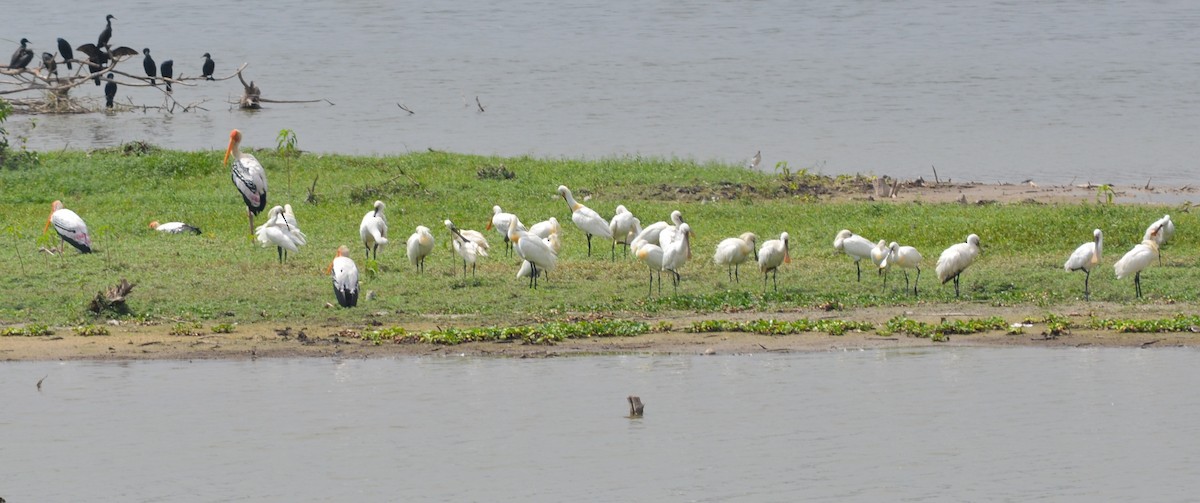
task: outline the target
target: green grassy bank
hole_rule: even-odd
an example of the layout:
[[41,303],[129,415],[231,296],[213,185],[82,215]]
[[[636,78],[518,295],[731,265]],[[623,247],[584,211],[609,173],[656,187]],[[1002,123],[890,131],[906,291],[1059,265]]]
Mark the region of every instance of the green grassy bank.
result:
[[[75,324],[94,320],[84,307],[96,292],[124,277],[137,285],[128,302],[135,316],[202,320],[361,323],[368,319],[394,325],[426,314],[461,315],[462,325],[511,324],[564,318],[580,312],[668,314],[675,311],[771,310],[810,306],[844,307],[972,302],[993,305],[1027,305],[1050,309],[1082,297],[1083,275],[1061,270],[1066,257],[1098,227],[1105,231],[1104,265],[1092,275],[1092,301],[1134,303],[1132,281],[1116,281],[1111,265],[1140,240],[1146,225],[1169,212],[1180,230],[1164,251],[1164,263],[1142,274],[1148,303],[1180,302],[1180,311],[1193,311],[1200,291],[1195,215],[1147,205],[1061,204],[995,204],[981,205],[875,202],[823,202],[823,192],[864,189],[867,178],[763,175],[736,167],[657,159],[622,158],[593,161],[486,157],[430,152],[383,158],[307,154],[287,159],[271,151],[255,152],[269,173],[269,205],[292,203],[310,244],[280,267],[274,249],[261,248],[249,238],[244,207],[217,152],[175,152],[129,146],[108,151],[41,153],[38,166],[0,171],[0,243],[5,244],[0,269],[0,323]],[[632,258],[608,260],[609,243],[596,240],[598,256],[587,258],[584,235],[571,224],[567,206],[554,192],[560,183],[571,187],[577,198],[607,218],[622,203],[646,224],[666,219],[671,210],[679,209],[696,232],[693,260],[681,271],[684,281],[677,296],[666,281],[662,296],[647,297],[648,268]],[[499,236],[488,231],[492,255],[480,260],[477,281],[464,281],[442,220],[482,231],[495,203],[516,214],[528,225],[555,215],[563,225],[563,247],[558,268],[537,291],[515,277],[518,260],[505,257]],[[903,276],[894,271],[886,291],[872,271],[856,283],[852,261],[832,249],[833,236],[844,227],[866,236],[916,246],[925,256],[919,301],[903,291]],[[745,265],[740,285],[728,282],[725,269],[710,263],[716,242],[749,230],[764,240],[791,233],[793,262],[780,270],[778,294],[766,291],[755,266]],[[59,241],[41,232],[55,198],[82,216],[91,230],[96,254],[53,256],[37,250]],[[963,276],[963,297],[956,301],[952,287],[938,285],[933,268],[940,251],[971,233],[981,235],[985,254]],[[349,245],[361,271],[363,296],[358,309],[326,309],[334,299],[325,269],[340,244]],[[377,267],[367,267],[358,237],[358,223],[376,198],[386,201],[392,245],[381,250]],[[431,227],[439,243],[423,274],[416,273],[404,255],[403,242],[417,224]],[[201,236],[160,235],[146,227],[151,220],[188,222],[205,230]],[[317,203],[304,202],[315,177]]]

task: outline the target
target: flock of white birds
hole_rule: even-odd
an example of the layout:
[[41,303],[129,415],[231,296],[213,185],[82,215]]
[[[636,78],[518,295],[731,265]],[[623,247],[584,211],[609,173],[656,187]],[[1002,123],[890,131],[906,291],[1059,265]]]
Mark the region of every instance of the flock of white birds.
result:
[[[650,269],[649,293],[653,295],[655,278],[661,295],[661,274],[667,271],[677,292],[681,278],[679,270],[691,259],[693,232],[680,211],[672,211],[668,221],[659,221],[643,227],[640,220],[624,206],[618,206],[613,217],[607,220],[594,210],[577,201],[568,187],[559,185],[557,191],[570,209],[572,222],[586,235],[590,257],[593,236],[612,242],[610,253],[614,259],[618,243]],[[307,237],[301,230],[290,205],[275,206],[268,211],[266,223],[254,228],[254,216],[266,207],[266,173],[253,155],[239,151],[241,132],[232,130],[224,162],[232,156],[231,177],[246,204],[251,229],[261,246],[276,245],[280,262],[306,244]],[[555,269],[561,247],[559,222],[553,217],[528,227],[497,205],[485,229],[497,231],[509,253],[515,253],[523,260],[516,277],[529,279],[529,286],[536,289],[539,279]],[[907,290],[910,285],[908,269],[917,271],[910,287],[917,296],[923,256],[916,248],[882,240],[875,242],[847,230],[838,231],[833,247],[853,259],[861,282],[861,261],[869,259],[886,283],[888,272],[894,267],[903,270]],[[753,256],[765,282],[769,275],[776,290],[778,268],[791,261],[788,232],[758,245],[758,236],[749,232],[722,240],[716,247],[713,262],[728,267],[730,280],[739,281],[739,267]],[[1174,235],[1175,227],[1168,215],[1148,226],[1142,240],[1113,265],[1118,280],[1133,274],[1137,298],[1142,296],[1140,273],[1160,257],[1159,250]],[[935,267],[940,283],[954,281],[956,297],[960,292],[960,276],[981,254],[980,236],[971,233],[964,242],[952,245],[941,253]],[[355,307],[358,297],[358,271],[347,246],[340,246],[326,273],[331,275],[337,300],[343,307]],[[84,220],[55,200],[45,230],[52,225],[62,240],[84,253],[91,253],[91,240]],[[453,249],[463,262],[463,275],[469,265],[474,276],[477,259],[488,256],[490,245],[482,232],[460,229],[448,219],[443,222],[451,237]],[[360,222],[360,237],[368,259],[377,258],[378,248],[389,243],[384,202],[376,201]],[[1100,229],[1095,229],[1092,241],[1079,246],[1065,262],[1065,271],[1085,271],[1085,299],[1090,297],[1090,272],[1101,263],[1103,236]],[[426,258],[433,252],[435,239],[429,227],[418,226],[405,243],[409,263],[423,272]],[[200,233],[199,229],[180,222],[150,223],[151,228],[168,233]]]

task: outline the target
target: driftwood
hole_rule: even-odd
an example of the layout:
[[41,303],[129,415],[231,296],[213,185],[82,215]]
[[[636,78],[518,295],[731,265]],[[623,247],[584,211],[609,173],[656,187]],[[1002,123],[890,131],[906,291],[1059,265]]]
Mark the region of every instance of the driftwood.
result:
[[643,417],[644,410],[644,406],[639,396],[628,396],[628,400],[630,407],[630,417]]
[[126,300],[135,285],[122,278],[118,284],[103,291],[97,293],[96,297],[89,304],[89,311],[98,314],[108,310],[121,314],[128,314],[129,310],[126,304]]

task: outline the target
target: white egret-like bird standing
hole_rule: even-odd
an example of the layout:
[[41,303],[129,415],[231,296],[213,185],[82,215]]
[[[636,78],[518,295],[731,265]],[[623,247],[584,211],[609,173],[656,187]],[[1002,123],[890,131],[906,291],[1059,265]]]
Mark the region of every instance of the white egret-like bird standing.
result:
[[435,241],[430,229],[424,226],[417,226],[413,234],[411,234],[406,243],[407,256],[411,264],[416,267],[419,272],[423,272],[425,267],[425,259],[433,252]]
[[613,240],[612,231],[609,227],[608,222],[595,211],[576,201],[569,188],[564,185],[560,185],[557,190],[558,194],[564,199],[572,214],[572,220],[579,229],[586,234],[588,246],[588,256],[591,256],[593,235],[606,239]]
[[[241,152],[239,147],[242,140],[242,133],[235,128],[230,134],[229,142],[223,163],[230,166],[232,180],[247,206],[250,233],[254,234],[254,217],[266,207],[267,201],[267,181],[265,171],[259,161],[251,154]],[[232,155],[233,163],[229,164],[229,160]]]
[[559,223],[555,217],[551,217],[546,220],[536,223],[529,227],[528,232],[529,232],[542,238],[549,238],[550,235],[560,232],[560,227]]
[[359,287],[357,266],[349,256],[349,248],[343,245],[338,248],[335,256],[327,270],[326,274],[331,274],[335,296],[340,306],[348,308],[357,306]]
[[738,269],[741,264],[746,262],[751,255],[758,261],[757,237],[754,233],[746,232],[737,237],[726,238],[717,244],[714,256],[714,263],[718,265],[724,265],[728,267],[729,280],[741,283],[738,274]]
[[1102,249],[1103,237],[1101,229],[1094,229],[1093,234],[1093,241],[1080,245],[1069,257],[1064,265],[1064,269],[1068,272],[1072,272],[1081,270],[1085,272],[1085,300],[1090,300],[1090,272],[1094,268],[1101,262],[1102,256]]
[[658,278],[658,288],[659,294],[661,297],[661,272],[663,269],[663,262],[664,254],[663,250],[660,246],[648,243],[643,240],[636,240],[632,243],[631,247],[636,257],[648,267],[650,276],[648,296],[653,296],[655,275],[657,274]]
[[553,270],[557,262],[557,256],[545,240],[518,228],[516,219],[509,221],[508,238],[517,254],[526,261],[530,263],[531,268],[530,275],[530,288],[537,288],[539,273]]
[[890,264],[885,262],[888,254],[890,254],[890,249],[886,240],[881,240],[871,249],[871,259],[876,268],[879,275],[883,277],[883,285],[886,289],[887,278],[886,269]]
[[906,292],[909,285],[908,269],[916,269],[916,277],[912,284],[912,290],[915,297],[918,293],[918,284],[921,271],[920,264],[923,258],[917,249],[911,246],[900,246],[897,242],[893,242],[888,245],[889,252],[880,265],[881,270],[887,271],[894,267],[899,267],[903,270],[906,282]]
[[782,264],[791,263],[790,252],[790,238],[788,232],[782,232],[779,239],[766,240],[762,245],[758,253],[758,263],[760,270],[764,275],[763,279],[764,289],[768,273],[771,274],[774,290],[777,291],[777,271]]
[[628,255],[629,245],[637,234],[641,232],[640,220],[635,217],[624,205],[618,205],[612,218],[609,223],[610,232],[613,237],[612,248],[612,256],[615,260],[615,247],[618,243],[622,245],[624,257]]
[[388,244],[387,234],[388,228],[385,213],[385,206],[384,202],[378,200],[374,202],[373,209],[365,214],[360,224],[360,238],[366,250],[366,255],[365,259],[377,259],[377,251],[379,246]]
[[463,261],[463,274],[465,280],[467,264],[471,266],[472,277],[475,277],[477,259],[482,256],[487,256],[486,250],[479,247],[477,243],[464,235],[464,232],[456,227],[451,220],[445,219],[444,224],[451,235],[451,240],[454,251]]
[[861,236],[855,234],[847,229],[842,229],[836,236],[834,242],[834,246],[837,251],[844,253],[852,258],[856,267],[857,276],[857,280],[861,282],[861,271],[860,260],[871,258],[871,253],[875,246],[871,241]]
[[940,282],[944,284],[950,280],[954,281],[956,297],[960,296],[960,274],[976,260],[981,251],[980,244],[980,239],[976,234],[972,234],[967,237],[966,242],[954,244],[942,252],[936,265],[936,270]]
[[662,270],[667,271],[672,273],[673,285],[676,294],[682,277],[678,271],[682,268],[691,257],[690,230],[689,224],[684,223],[678,228],[679,236],[663,248],[663,259]]
[[61,201],[55,200],[52,204],[52,210],[48,217],[43,233],[47,232],[52,224],[60,238],[59,254],[65,247],[64,243],[70,244],[82,253],[89,253],[93,252],[89,232],[86,224],[80,216],[70,209],[66,209]]
[[1140,273],[1150,265],[1159,255],[1158,242],[1153,239],[1148,239],[1135,246],[1114,264],[1114,268],[1117,279],[1123,279],[1132,273],[1134,276],[1135,290],[1137,299],[1142,298],[1142,291],[1140,283]]
[[268,213],[268,220],[254,231],[257,241],[264,247],[272,244],[276,246],[280,264],[285,260],[288,252],[299,252],[298,246],[305,244],[304,234],[298,228],[288,224],[284,214],[284,206],[274,206]]
[[497,233],[501,235],[506,247],[506,255],[510,255],[513,250],[513,245],[511,242],[509,232],[510,223],[515,223],[519,230],[526,230],[515,214],[504,212],[499,205],[493,205],[493,214],[484,229],[489,230],[495,229]]

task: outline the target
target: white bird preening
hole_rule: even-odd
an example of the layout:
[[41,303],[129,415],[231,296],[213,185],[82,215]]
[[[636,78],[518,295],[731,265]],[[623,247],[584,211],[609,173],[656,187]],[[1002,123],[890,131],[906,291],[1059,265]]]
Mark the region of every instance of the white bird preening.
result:
[[56,232],[60,237],[59,254],[63,251],[66,242],[70,244],[82,253],[91,253],[92,249],[90,237],[86,224],[80,216],[71,210],[65,208],[61,201],[55,200],[52,204],[52,209],[43,232],[48,232],[50,225],[54,226]]
[[360,224],[360,237],[366,249],[366,255],[365,259],[372,259],[372,255],[377,260],[377,251],[379,246],[388,244],[387,233],[388,229],[384,210],[385,206],[384,202],[378,200],[374,202],[373,209],[365,214]]
[[1090,300],[1090,271],[1101,262],[1102,247],[1103,239],[1101,229],[1094,229],[1093,234],[1093,241],[1080,245],[1070,256],[1064,264],[1064,268],[1067,272],[1071,272],[1081,270],[1085,271],[1085,300]]
[[243,198],[248,211],[249,227],[252,234],[254,233],[254,217],[266,207],[267,197],[267,183],[265,171],[259,161],[251,154],[241,152],[239,147],[242,139],[242,134],[239,130],[235,129],[230,132],[230,139],[223,163],[228,165],[230,157],[233,156],[233,163],[230,167],[232,181]]
[[549,219],[536,223],[530,227],[529,226],[528,232],[542,238],[549,238],[550,235],[560,232],[560,227],[559,223],[555,217],[550,217]]
[[834,246],[837,251],[842,252],[851,257],[856,265],[857,279],[861,282],[861,270],[860,261],[871,257],[871,253],[875,246],[871,241],[861,236],[854,234],[849,230],[843,228],[836,236],[834,242]]
[[419,272],[424,272],[425,260],[432,252],[435,245],[435,241],[430,229],[424,226],[417,226],[413,234],[411,234],[406,243],[407,256],[411,264],[415,266]]
[[940,256],[936,265],[936,270],[939,280],[943,284],[953,279],[957,298],[960,292],[960,274],[976,260],[981,251],[980,244],[980,238],[975,234],[970,234],[964,243],[958,243],[944,250]]
[[612,218],[609,223],[610,232],[613,237],[612,250],[612,256],[615,260],[615,246],[619,243],[623,245],[624,256],[628,255],[629,247],[635,236],[641,233],[642,229],[639,221],[624,205],[618,205]]
[[149,225],[150,229],[169,234],[178,234],[189,233],[198,235],[201,234],[201,229],[197,227],[181,222],[169,222],[161,225],[158,221],[152,221]]
[[673,285],[676,293],[681,280],[681,276],[678,271],[691,257],[690,232],[690,227],[688,223],[684,223],[679,226],[678,237],[670,243],[663,247],[663,259],[662,270],[672,272]]
[[[612,231],[609,227],[608,222],[593,210],[575,200],[570,190],[564,185],[560,185],[557,190],[558,194],[565,200],[568,207],[572,213],[572,220],[578,228],[584,232],[587,238],[588,248],[588,254],[590,258],[592,247],[591,242],[594,235],[602,238],[612,240],[613,236]],[[613,258],[615,259],[615,250]]]
[[880,265],[881,270],[889,270],[893,266],[899,267],[903,270],[906,281],[906,291],[909,285],[908,269],[916,269],[916,277],[912,284],[912,290],[915,297],[918,293],[918,284],[921,271],[920,267],[920,263],[923,258],[917,249],[911,246],[901,246],[896,242],[891,242],[888,247],[889,252],[885,257]]
[[[451,240],[454,251],[463,259],[463,274],[465,280],[467,264],[471,265],[472,277],[475,276],[476,268],[476,264],[478,257],[487,256],[486,250],[480,247],[477,242],[465,236],[464,231],[459,229],[453,224],[451,220],[445,219],[444,224],[451,235]],[[469,231],[478,234],[480,234],[476,231]],[[482,240],[482,234],[478,237]]]
[[756,262],[758,260],[757,237],[754,233],[746,232],[737,237],[726,238],[717,245],[714,257],[714,263],[718,265],[727,265],[730,279],[740,283],[738,275],[738,269],[752,254]]
[[287,219],[284,215],[284,206],[274,206],[268,213],[268,220],[254,231],[257,241],[264,247],[273,244],[277,247],[277,251],[280,264],[286,259],[286,252],[299,252],[298,246],[306,244],[306,238],[299,228],[288,223]]
[[349,256],[349,248],[343,245],[338,248],[335,256],[325,274],[332,274],[334,292],[340,306],[345,307],[356,307],[359,289],[358,280],[358,271],[355,263]]
[[1160,253],[1158,259],[1160,266],[1162,261],[1161,252],[1161,248],[1168,242],[1175,232],[1175,226],[1169,215],[1164,215],[1162,218],[1152,223],[1147,229],[1144,234],[1143,241],[1148,240],[1153,240],[1158,245]]
[[538,280],[539,273],[553,270],[557,262],[557,256],[545,240],[518,228],[517,221],[514,217],[509,223],[508,232],[508,238],[517,254],[526,261],[530,263],[531,270],[530,279],[530,288],[536,288]]
[[768,272],[771,274],[774,290],[777,291],[777,272],[779,267],[783,264],[791,262],[789,234],[786,232],[782,232],[779,239],[766,240],[762,245],[758,253],[758,263],[760,270],[764,275],[764,290]]
[[663,263],[664,253],[661,247],[657,245],[648,243],[643,240],[635,240],[631,246],[636,257],[641,261],[646,264],[649,269],[650,281],[648,296],[653,296],[655,274],[658,274],[658,288],[660,296],[661,294],[661,272],[663,269]]
[[1159,254],[1158,243],[1153,239],[1148,239],[1135,246],[1120,259],[1115,263],[1114,268],[1117,279],[1122,279],[1132,273],[1134,277],[1135,289],[1137,298],[1142,298],[1142,291],[1140,283],[1140,273],[1150,265]]
[[494,228],[502,237],[506,247],[506,254],[511,254],[513,250],[513,245],[511,242],[508,230],[510,226],[510,223],[514,222],[519,230],[525,230],[525,228],[514,214],[504,212],[499,205],[493,205],[493,215],[485,226],[485,230],[491,230]]
[[673,210],[670,215],[671,222],[659,221],[647,226],[633,238],[634,242],[641,240],[647,243],[661,246],[665,246],[669,240],[664,241],[662,233],[669,228],[668,235],[673,237],[678,226],[684,223],[681,211]]

